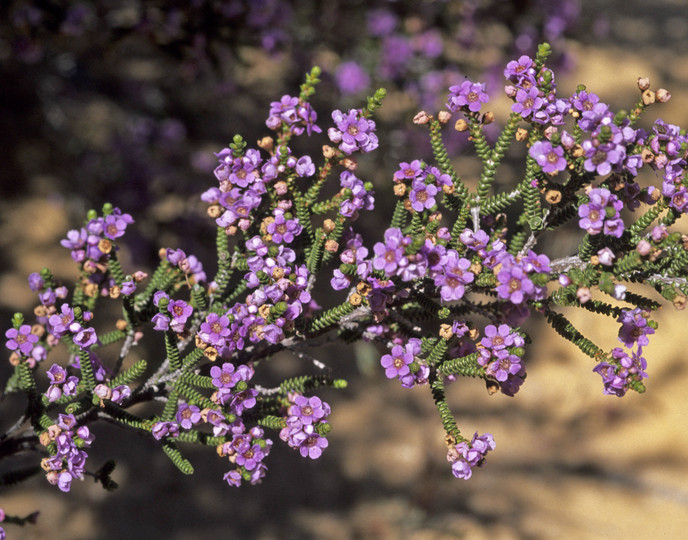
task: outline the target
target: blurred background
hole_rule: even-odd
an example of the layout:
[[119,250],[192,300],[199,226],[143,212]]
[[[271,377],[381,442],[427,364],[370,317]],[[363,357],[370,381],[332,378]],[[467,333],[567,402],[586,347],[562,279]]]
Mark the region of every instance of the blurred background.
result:
[[[359,176],[375,183],[377,211],[357,223],[374,236],[391,216],[390,179],[399,162],[430,156],[426,133],[409,121],[420,108],[434,113],[442,108],[449,87],[467,78],[486,82],[498,120],[509,114],[502,73],[505,63],[523,54],[534,55],[538,42],[549,41],[554,51],[550,62],[561,94],[568,95],[582,82],[616,110],[630,107],[638,98],[636,78],[645,76],[674,94],[670,103],[649,109],[647,124],[657,117],[682,126],[688,122],[688,18],[682,1],[656,0],[650,12],[641,0],[594,2],[586,0],[340,1],[225,0],[141,1],[9,0],[0,6],[0,197],[0,317],[6,329],[15,310],[30,313],[36,302],[25,277],[47,265],[59,279],[72,280],[77,270],[59,240],[81,223],[87,210],[111,202],[134,216],[122,258],[127,271],[154,267],[159,246],[181,248],[211,264],[214,229],[198,196],[214,184],[215,155],[239,132],[250,143],[265,135],[269,103],[286,94],[296,95],[305,73],[316,63],[324,70],[313,104],[326,131],[332,109],[358,107],[376,87],[386,87],[389,96],[376,119],[384,154],[360,161]],[[468,481],[455,480],[445,459],[443,431],[427,389],[403,390],[379,370],[379,351],[366,343],[322,349],[317,355],[350,383],[346,391],[321,393],[332,406],[330,446],[321,459],[307,463],[278,440],[270,456],[268,475],[260,486],[232,489],[221,479],[226,465],[207,452],[188,451],[197,473],[183,477],[152,441],[109,426],[98,426],[89,461],[94,469],[111,457],[119,462],[113,477],[121,486],[112,494],[87,480],[64,495],[40,477],[0,493],[0,506],[10,515],[41,511],[37,525],[5,528],[10,538],[110,539],[168,537],[375,539],[526,538],[683,538],[688,516],[686,314],[668,306],[658,313],[660,328],[647,350],[649,376],[645,395],[605,396],[590,359],[534,320],[528,328],[535,341],[527,353],[529,378],[517,397],[489,396],[480,382],[465,380],[448,389],[450,403],[463,433],[492,432],[498,444],[485,466]],[[567,314],[575,325],[604,348],[615,347],[618,324],[573,311]],[[461,134],[447,133],[459,174],[468,179],[479,171]],[[12,397],[2,401],[1,429],[12,423]],[[497,182],[508,186],[519,173],[507,162]],[[299,368],[297,360],[286,356],[284,369]],[[307,143],[318,149],[326,140],[315,136]],[[6,362],[0,368],[3,384],[11,370]]]

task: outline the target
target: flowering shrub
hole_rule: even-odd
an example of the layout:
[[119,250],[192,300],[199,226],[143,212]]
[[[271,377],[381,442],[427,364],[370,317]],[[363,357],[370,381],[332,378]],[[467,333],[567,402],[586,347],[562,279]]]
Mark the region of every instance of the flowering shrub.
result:
[[[19,451],[27,441],[46,455],[40,463],[49,482],[65,492],[88,474],[111,489],[112,462],[91,473],[86,449],[97,442],[87,426],[102,418],[152,437],[183,474],[194,472],[183,451],[186,445],[210,446],[229,463],[224,478],[230,486],[259,483],[267,472],[269,452],[278,438],[305,458],[317,459],[328,446],[330,405],[315,394],[320,387],[344,388],[346,381],[335,377],[337,368],[312,359],[313,370],[269,388],[259,382],[278,352],[286,350],[308,360],[305,348],[334,339],[348,343],[361,339],[381,345],[381,370],[404,387],[427,386],[446,434],[447,457],[454,477],[468,479],[496,446],[492,434],[463,435],[446,400],[445,387],[465,376],[482,380],[490,394],[516,395],[526,380],[525,350],[531,339],[522,326],[531,315],[542,316],[552,328],[593,360],[605,394],[643,392],[648,367],[642,351],[657,328],[649,316],[661,304],[628,286],[635,283],[651,287],[681,310],[687,295],[688,239],[670,228],[686,211],[686,135],[676,126],[657,120],[648,131],[636,125],[648,105],[670,99],[667,90],[650,91],[648,80],[638,79],[641,96],[628,112],[615,112],[581,85],[571,96],[560,95],[546,60],[551,49],[545,43],[534,58],[523,56],[505,66],[506,93],[513,101],[512,111],[494,145],[487,143],[483,128],[494,120],[483,84],[470,81],[450,88],[446,109],[435,116],[420,111],[413,121],[428,130],[435,163],[424,162],[411,155],[391,175],[396,203],[388,228],[369,240],[352,226],[382,196],[358,174],[357,156],[385,148],[372,118],[386,94],[379,89],[362,108],[332,112],[333,125],[326,129],[309,103],[320,73],[316,67],[296,95],[273,102],[265,125],[275,133],[251,149],[239,134],[217,154],[216,184],[201,195],[216,226],[217,272],[209,276],[199,258],[175,248],[161,248],[160,263],[152,274],[122,267],[118,258],[119,244],[134,220],[108,203],[62,241],[79,267],[79,278],[71,290],[56,281],[48,268],[28,277],[39,302],[32,325],[18,312],[5,336],[14,370],[5,392],[27,396],[25,416],[0,439],[3,457]],[[569,305],[618,320],[620,346],[608,352],[588,339],[560,312]],[[441,138],[454,114],[454,129],[468,136],[483,167],[478,181],[471,188],[454,167]],[[495,192],[496,173],[511,145],[522,146],[526,167],[518,184],[505,192]],[[542,251],[549,233],[579,235],[578,252],[554,259]],[[132,351],[143,339],[160,333],[165,349],[155,360],[132,360]],[[298,155],[293,140],[302,136],[328,138],[320,156]],[[109,299],[122,305],[121,317],[108,332],[99,326],[99,308]],[[638,174],[644,166],[662,178],[661,187],[641,184]],[[69,351],[69,365],[50,364],[48,358],[59,348]],[[31,422],[31,434],[17,444],[25,419]],[[44,390],[37,380],[45,374],[49,382]]]

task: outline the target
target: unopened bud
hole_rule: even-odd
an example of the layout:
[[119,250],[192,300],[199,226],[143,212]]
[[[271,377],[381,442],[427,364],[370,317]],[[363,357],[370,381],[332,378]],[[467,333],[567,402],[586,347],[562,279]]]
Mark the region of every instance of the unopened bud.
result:
[[667,90],[662,88],[659,88],[656,93],[656,97],[657,101],[661,103],[665,103],[669,101],[671,97],[671,93]]
[[684,310],[686,308],[687,300],[686,296],[682,294],[677,294],[674,298],[672,303],[675,308],[680,311],[680,310]]
[[258,147],[268,152],[272,150],[274,145],[274,141],[272,137],[267,136],[260,139],[257,143]]
[[359,306],[362,302],[362,298],[360,294],[356,293],[352,293],[349,298],[349,303],[354,306]]
[[557,190],[551,189],[546,192],[545,197],[546,201],[551,204],[555,204],[559,203],[562,199],[562,193]]
[[482,119],[482,124],[487,125],[492,124],[495,120],[495,116],[493,112],[492,111],[488,111],[483,114]]
[[217,359],[218,356],[218,352],[216,348],[212,346],[209,346],[205,348],[204,352],[204,356],[213,362]]
[[369,294],[372,289],[372,286],[366,282],[361,281],[357,284],[356,289],[358,293],[365,297]]
[[336,226],[335,222],[331,219],[330,220],[329,218],[324,220],[323,225],[323,230],[328,234],[334,231],[336,227]]
[[656,98],[654,92],[648,89],[649,90],[645,90],[642,94],[642,101],[644,105],[649,105],[654,103]]
[[516,131],[515,135],[515,139],[520,142],[526,141],[528,138],[528,132],[526,129],[522,128],[518,128]]
[[591,292],[589,288],[587,287],[579,287],[576,293],[578,299],[581,304],[584,304],[590,300],[591,300]]
[[218,204],[214,204],[209,206],[207,210],[207,214],[210,218],[215,219],[219,218],[223,213],[223,208]]
[[643,92],[649,89],[650,87],[650,79],[647,77],[639,77],[637,81],[637,84],[640,91]]
[[642,256],[646,256],[650,254],[652,247],[650,243],[646,240],[643,239],[638,242],[638,244],[636,247],[637,252]]
[[438,113],[438,121],[443,124],[445,124],[450,120],[452,116],[450,112],[443,110]]
[[325,243],[324,249],[328,252],[334,253],[338,250],[339,246],[339,245],[336,241],[332,239],[328,239]]
[[395,184],[393,188],[394,194],[399,197],[405,196],[406,192],[406,188],[405,184]]
[[102,253],[107,254],[111,252],[112,250],[112,242],[108,239],[101,239],[98,243],[98,248]]
[[332,147],[328,145],[323,145],[322,149],[323,155],[326,159],[330,159],[336,155],[336,150]]
[[413,123],[417,125],[423,125],[427,124],[430,120],[430,116],[424,111],[420,111],[415,115],[413,119]]
[[448,324],[442,324],[441,326],[440,324],[439,335],[440,337],[446,340],[450,339],[453,335],[452,328],[452,326]]
[[9,359],[9,363],[14,367],[16,367],[20,365],[21,361],[21,356],[15,351],[14,351],[10,354]]
[[355,171],[357,168],[357,162],[354,158],[348,157],[341,160],[340,163],[345,168],[350,171]]
[[459,132],[464,132],[468,130],[469,128],[467,121],[462,118],[457,120],[454,126],[454,129]]

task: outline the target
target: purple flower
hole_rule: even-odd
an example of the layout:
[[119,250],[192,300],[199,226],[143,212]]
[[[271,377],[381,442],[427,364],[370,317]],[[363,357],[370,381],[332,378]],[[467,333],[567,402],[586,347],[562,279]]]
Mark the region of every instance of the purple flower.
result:
[[130,224],[134,222],[133,218],[128,214],[123,214],[118,209],[114,209],[118,212],[105,216],[103,223],[103,232],[104,236],[112,240],[113,240],[124,235],[128,224]]
[[523,55],[517,60],[510,61],[506,66],[504,72],[504,76],[512,82],[517,84],[521,84],[521,81],[525,78],[532,79],[534,82],[535,70],[533,66],[534,62],[531,58],[525,55]]
[[427,184],[420,179],[416,179],[413,183],[409,196],[412,208],[417,212],[421,212],[427,209],[432,209],[436,203],[434,196],[437,195],[438,191],[437,187],[433,184]]
[[416,178],[421,175],[422,171],[421,164],[420,160],[414,160],[410,163],[404,162],[400,163],[400,168],[394,174],[394,182],[400,182],[406,180],[412,180]]
[[637,343],[639,352],[645,346],[649,344],[647,336],[655,333],[655,329],[649,325],[646,317],[647,313],[642,311],[639,307],[632,310],[623,309],[617,321],[623,323],[620,329],[618,338],[626,347],[631,348]]
[[524,339],[516,332],[512,332],[512,328],[505,324],[502,324],[498,327],[491,325],[485,326],[484,333],[485,337],[482,338],[481,345],[487,350],[495,351],[515,346],[520,347],[524,345]]
[[534,143],[529,150],[529,155],[535,160],[545,173],[552,174],[565,169],[567,164],[564,154],[563,148],[559,147],[553,147],[549,141],[540,140]]
[[330,408],[328,404],[322,401],[316,395],[308,398],[302,395],[298,395],[293,399],[293,404],[289,407],[288,412],[290,416],[295,416],[303,425],[316,423],[325,419],[330,414]]
[[233,364],[229,363],[224,363],[222,367],[216,366],[211,367],[210,374],[212,378],[212,384],[218,388],[225,388],[229,389],[234,387],[237,382],[234,377],[235,368]]
[[267,225],[267,231],[271,236],[272,241],[277,244],[293,242],[294,238],[302,232],[302,227],[299,223],[297,218],[291,219],[288,213],[285,217],[285,211],[277,207],[273,212],[274,220]]
[[525,372],[524,368],[521,363],[521,359],[519,356],[512,354],[505,350],[501,350],[497,351],[493,351],[493,355],[494,361],[488,364],[486,370],[486,374],[493,377],[501,383],[505,381],[510,377],[514,375],[523,375]]
[[385,243],[375,243],[374,248],[375,257],[373,260],[373,267],[377,270],[383,270],[387,276],[392,276],[396,274],[398,269],[408,264],[404,250],[405,239],[400,229],[394,228],[390,228],[385,231]]
[[185,403],[179,403],[178,410],[176,414],[176,421],[183,429],[191,429],[193,426],[201,421],[200,409],[195,405],[189,405]]
[[97,342],[97,338],[95,330],[92,328],[81,328],[73,338],[73,342],[83,349],[87,349],[89,347],[93,345]]
[[545,103],[543,99],[539,97],[539,91],[537,87],[532,87],[528,90],[520,89],[517,92],[515,97],[516,101],[512,106],[511,110],[516,113],[520,113],[523,118],[527,118],[532,113],[539,110]]
[[521,266],[517,264],[509,264],[505,263],[497,275],[497,279],[499,284],[496,289],[499,297],[508,300],[513,303],[520,304],[533,295],[535,291],[535,287]]
[[161,313],[157,313],[150,319],[154,324],[154,330],[161,331],[165,331],[169,330],[170,326],[170,318]]
[[170,322],[170,327],[177,332],[182,332],[185,324],[188,318],[193,312],[193,307],[182,300],[171,300],[168,305],[168,310],[172,316],[172,320]]
[[385,371],[386,378],[400,378],[408,374],[410,371],[409,365],[414,361],[414,355],[400,345],[394,345],[390,354],[383,355],[381,359],[381,364]]
[[582,144],[585,155],[584,167],[586,171],[595,172],[599,175],[607,175],[612,171],[612,167],[618,165],[622,164],[626,156],[625,150],[623,146],[612,143],[599,144],[597,141],[585,140]]
[[483,104],[489,102],[489,97],[485,90],[485,83],[476,83],[466,80],[460,85],[456,85],[449,88],[450,92],[446,106],[448,110],[454,112],[460,109],[467,110],[474,112],[478,112]]
[[199,333],[198,334],[203,342],[216,347],[216,348],[224,346],[226,337],[230,335],[229,322],[229,318],[225,315],[221,316],[215,313],[209,313],[206,318],[205,322],[201,324]]
[[328,440],[317,432],[314,424],[309,424],[303,425],[297,420],[292,420],[287,426],[281,430],[280,437],[284,440],[292,447],[298,449],[302,457],[308,457],[312,459],[316,459],[320,457],[324,448],[328,446]]
[[6,331],[5,335],[8,339],[6,343],[7,348],[13,351],[18,350],[24,355],[29,355],[40,337],[31,333],[31,325],[21,325],[19,329],[11,328]]
[[299,177],[309,177],[314,175],[316,170],[314,164],[312,160],[309,156],[304,156],[299,158],[295,165],[295,171]]
[[46,373],[52,385],[60,385],[64,383],[67,379],[67,374],[66,370],[57,364],[53,364],[49,370]]

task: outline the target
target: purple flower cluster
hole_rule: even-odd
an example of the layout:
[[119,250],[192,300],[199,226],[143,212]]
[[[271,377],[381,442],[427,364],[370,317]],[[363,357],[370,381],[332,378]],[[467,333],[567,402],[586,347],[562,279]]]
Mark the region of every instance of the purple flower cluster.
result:
[[50,382],[49,386],[45,393],[49,402],[53,402],[59,400],[63,395],[68,396],[74,396],[77,392],[77,387],[79,383],[79,379],[75,376],[68,376],[66,370],[57,364],[53,364],[50,369],[46,372]]
[[166,437],[172,437],[174,438],[179,436],[179,426],[176,422],[168,421],[158,421],[152,426],[151,431],[153,436],[156,440],[160,440]]
[[210,375],[212,378],[212,384],[218,389],[211,398],[213,402],[227,408],[230,413],[240,416],[243,414],[244,410],[253,408],[256,404],[257,390],[248,386],[248,382],[252,379],[254,372],[253,367],[246,365],[240,365],[236,368],[233,363],[226,362],[221,366],[213,366],[210,371]]
[[77,230],[69,230],[66,239],[61,240],[61,245],[71,250],[71,256],[76,262],[83,263],[90,261],[94,271],[99,268],[95,263],[107,260],[110,252],[113,248],[111,242],[103,242],[103,240],[111,241],[120,237],[125,233],[127,226],[133,223],[133,218],[128,214],[122,213],[119,208],[113,208],[111,212],[103,217],[96,217],[89,220],[85,227]]
[[49,428],[45,434],[47,438],[46,442],[54,442],[57,451],[52,457],[42,459],[41,466],[46,472],[48,482],[57,486],[61,491],[66,492],[70,491],[72,480],[77,479],[82,479],[85,471],[85,464],[88,454],[81,448],[88,448],[94,440],[94,436],[89,430],[87,426],[77,426],[76,418],[72,415],[59,414],[57,423]]
[[642,349],[650,343],[647,336],[655,333],[654,324],[647,320],[648,313],[639,308],[623,309],[617,321],[622,324],[619,333],[618,338],[630,352],[620,348],[615,348],[612,352],[610,359],[601,362],[592,370],[602,376],[605,395],[616,395],[621,398],[633,384],[639,383],[647,377],[647,361],[642,355]]
[[682,148],[688,143],[688,139],[679,126],[666,123],[659,119],[654,122],[651,134],[647,137],[652,154],[651,166],[656,170],[661,170],[663,178],[662,189],[662,195],[669,198],[669,205],[682,213],[688,213],[688,189],[684,184],[685,171],[688,167]]
[[615,195],[605,188],[592,188],[589,193],[589,202],[580,206],[578,210],[579,219],[579,226],[590,234],[595,235],[601,233],[618,238],[622,236],[624,229],[624,223],[620,216],[620,211],[623,207],[623,202]]
[[386,378],[396,378],[400,380],[403,387],[410,388],[416,385],[427,384],[430,371],[428,366],[417,358],[421,353],[421,340],[416,338],[409,338],[407,342],[403,345],[396,343],[391,349],[390,354],[386,354],[381,357],[381,364],[385,371]]
[[376,125],[374,121],[365,117],[360,109],[350,109],[347,114],[339,110],[333,111],[332,116],[336,126],[328,129],[328,136],[333,143],[338,144],[338,147],[344,154],[349,155],[357,151],[365,153],[375,150],[378,146],[378,138],[375,133]]
[[220,164],[215,168],[214,173],[219,183],[219,187],[212,188],[206,191],[201,197],[203,201],[212,205],[218,205],[222,213],[216,220],[217,225],[224,228],[229,232],[237,228],[247,229],[251,221],[251,213],[261,205],[263,195],[266,191],[265,184],[273,180],[277,177],[278,158],[274,157],[264,162],[258,150],[249,149],[242,155],[236,155],[232,149],[225,148],[216,154]]
[[184,332],[185,325],[188,319],[193,314],[193,307],[183,300],[171,300],[169,296],[163,291],[157,291],[154,295],[154,304],[162,310],[151,318],[151,322],[155,323],[153,329],[163,331],[168,329],[180,334]]
[[356,221],[359,209],[374,210],[374,191],[367,189],[363,181],[355,176],[351,171],[343,171],[340,175],[340,185],[345,199],[340,204],[339,214]]
[[164,258],[173,266],[175,266],[185,274],[190,284],[206,282],[207,277],[200,260],[194,255],[188,255],[181,249],[166,248]]
[[500,252],[499,260],[500,268],[496,275],[498,283],[496,290],[499,297],[515,304],[521,304],[528,300],[542,300],[547,292],[545,284],[538,284],[535,276],[540,274],[546,277],[551,271],[549,258],[543,254],[538,255],[530,249],[527,255],[520,257],[515,257],[507,252]]
[[384,238],[384,243],[378,242],[373,246],[374,256],[372,262],[373,268],[384,272],[387,277],[399,276],[402,281],[413,281],[427,276],[434,278],[437,273],[443,270],[441,264],[442,258],[446,253],[446,248],[440,244],[435,244],[427,238],[419,248],[415,246],[412,238],[403,234],[399,228],[390,228],[385,231]]
[[263,429],[257,426],[246,431],[244,424],[237,420],[232,426],[232,439],[218,446],[218,454],[222,457],[227,457],[231,463],[235,464],[236,468],[227,472],[223,478],[230,486],[239,487],[243,481],[247,481],[254,485],[260,483],[267,472],[267,468],[263,461],[270,451],[272,446],[272,440],[265,438]]
[[466,440],[451,446],[448,450],[447,459],[451,464],[453,475],[457,478],[468,480],[471,476],[473,467],[480,467],[484,462],[487,453],[497,447],[491,434],[487,433],[480,436],[479,437],[477,431],[470,442]]
[[523,337],[506,324],[502,324],[498,327],[491,325],[486,326],[484,330],[484,336],[480,341],[478,362],[487,369],[485,374],[499,382],[501,392],[513,397],[523,383],[526,372],[525,367],[522,363],[523,347],[525,343]]
[[[552,72],[543,67],[538,74],[535,68],[535,64],[532,58],[524,55],[517,60],[509,62],[504,71],[504,76],[512,83],[505,87],[506,94],[513,99],[512,111],[519,114],[524,118],[538,124],[546,124],[559,125],[564,123],[564,117],[569,113],[570,105],[568,100],[557,98],[555,85]],[[542,88],[548,88],[547,92]]]
[[630,356],[625,350],[618,347],[612,350],[611,360],[601,362],[592,370],[602,376],[604,388],[603,391],[605,395],[614,395],[621,397],[625,395],[627,391],[633,383],[641,382],[648,374],[644,371],[647,367],[647,360],[640,354],[640,350],[632,352]]
[[316,396],[308,398],[299,393],[289,395],[290,404],[287,409],[286,425],[280,432],[280,438],[293,448],[298,449],[302,457],[317,459],[322,455],[322,451],[328,446],[328,441],[324,435],[329,429],[329,425],[326,420],[331,411],[329,405]]
[[267,127],[274,130],[287,129],[295,135],[300,135],[305,131],[309,136],[313,133],[320,133],[321,129],[314,123],[317,121],[317,115],[309,103],[300,101],[299,98],[287,95],[284,95],[280,101],[271,102],[269,116],[266,122]]

